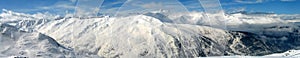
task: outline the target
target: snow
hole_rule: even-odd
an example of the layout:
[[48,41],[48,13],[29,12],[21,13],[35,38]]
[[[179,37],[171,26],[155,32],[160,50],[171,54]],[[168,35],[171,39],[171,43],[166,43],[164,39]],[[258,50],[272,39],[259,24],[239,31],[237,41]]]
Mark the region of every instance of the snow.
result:
[[283,53],[279,53],[268,55],[265,56],[279,56],[284,57],[295,58],[300,57],[300,50],[291,50],[287,51]]
[[33,32],[29,33],[24,31],[18,30],[15,28],[8,25],[2,24],[0,29],[1,33],[0,38],[0,50],[1,48],[0,53],[1,51],[0,57],[10,57],[8,56],[17,57],[15,56],[22,57],[59,57],[74,57],[74,53],[68,48],[62,46],[58,43],[52,38],[43,34],[37,32]]
[[277,53],[269,55],[261,56],[219,56],[205,57],[198,57],[201,58],[296,58],[300,57],[300,50],[290,50],[288,51],[287,51],[283,53]]
[[[78,51],[75,52],[81,52],[94,54],[98,53],[98,55],[102,55],[105,57],[110,57],[117,56],[121,54],[123,55],[119,57],[134,56],[136,57],[140,55],[139,53],[142,53],[146,51],[146,52],[150,54],[147,56],[163,55],[163,54],[155,52],[156,50],[154,49],[158,49],[160,48],[155,46],[157,45],[164,45],[161,47],[167,47],[162,49],[168,49],[174,47],[172,46],[167,46],[173,44],[166,44],[174,41],[170,39],[174,39],[179,38],[175,35],[181,35],[186,33],[184,31],[180,34],[178,34],[179,30],[181,30],[176,28],[179,27],[184,27],[180,25],[166,24],[163,23],[157,19],[148,16],[140,15],[138,16],[134,16],[130,17],[120,18],[118,20],[114,20],[114,22],[108,25],[104,18],[84,19],[84,20],[73,18],[66,20],[67,19],[59,21],[61,22],[54,21],[56,22],[51,22],[50,21],[51,25],[47,25],[39,28],[38,31],[53,37],[56,38],[57,41],[61,43],[65,46],[69,46]],[[203,28],[198,31],[197,31],[199,27],[196,29],[187,29],[186,31],[190,30],[194,30],[195,31],[190,31],[186,34],[188,34],[191,36],[195,36],[199,35],[197,33],[193,34],[189,34],[195,32],[200,32]],[[188,28],[195,27],[197,26],[184,26]],[[183,40],[191,40],[192,42],[192,39],[180,39]],[[133,48],[138,50],[135,50],[131,51],[132,47]],[[223,31],[219,30],[217,31],[221,32],[226,33]],[[215,33],[215,31],[207,31],[210,32]],[[220,41],[222,40],[215,39],[213,40]],[[158,40],[158,42],[157,43],[153,40]],[[111,49],[115,50],[117,51],[110,51]],[[59,26],[58,23],[63,23]],[[100,50],[96,50],[100,48],[102,49]],[[208,27],[204,27],[205,30],[205,28],[210,28]],[[63,34],[61,35],[56,35],[58,34]],[[119,42],[114,42],[117,40]],[[87,27],[82,27],[82,26],[86,26]],[[171,56],[173,55],[169,55],[167,56]],[[189,38],[191,37],[186,36]],[[112,19],[107,19],[110,20]],[[69,26],[72,25],[74,26]],[[60,28],[63,27],[65,28]],[[74,29],[76,30],[71,30]],[[170,36],[165,36],[168,35]],[[175,36],[177,37],[172,37]],[[170,53],[172,52],[167,52]]]
[[[204,13],[194,12],[190,14],[176,14],[176,16],[160,14],[161,13],[149,13],[138,15],[132,15],[124,17],[99,17],[87,18],[65,17],[61,18],[55,15],[41,13],[32,15],[28,14],[18,13],[6,10],[5,12],[0,14],[0,18],[1,26],[0,31],[2,32],[0,40],[0,57],[20,56],[31,57],[71,57],[119,57],[123,58],[142,57],[181,57],[218,56],[231,58],[232,57],[250,57],[248,58],[257,57],[257,58],[264,57],[273,57],[273,55],[267,55],[276,52],[282,52],[287,50],[276,47],[272,50],[265,49],[268,47],[265,43],[270,43],[269,40],[274,38],[263,37],[260,32],[266,32],[269,34],[276,36],[282,36],[291,35],[288,33],[295,33],[293,29],[297,30],[294,24],[290,24],[286,21],[279,18],[274,15],[270,15],[260,16],[240,14],[226,14],[224,18],[227,22],[229,28],[226,30],[203,25],[210,25],[202,21],[208,21],[204,18]],[[250,41],[256,43],[246,44],[242,40]],[[282,37],[279,39],[285,40],[292,39],[289,37]],[[254,51],[261,51],[261,53],[251,53]],[[266,55],[268,56],[250,56],[252,55]],[[297,51],[293,52],[297,57]],[[287,55],[285,54],[273,54],[276,55]],[[258,47],[262,49],[256,49],[253,47]],[[287,28],[283,28],[283,26],[288,26]],[[217,23],[212,21],[209,23]],[[244,31],[242,32],[234,32],[236,31]]]

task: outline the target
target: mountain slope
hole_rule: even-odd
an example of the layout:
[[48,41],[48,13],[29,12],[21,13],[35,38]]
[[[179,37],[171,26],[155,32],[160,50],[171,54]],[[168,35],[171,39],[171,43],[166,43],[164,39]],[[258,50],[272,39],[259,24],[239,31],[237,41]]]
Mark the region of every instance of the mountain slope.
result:
[[[119,18],[100,18],[82,19],[78,19],[74,18],[61,20],[61,22],[57,21],[49,22],[51,24],[40,27],[39,31],[46,34],[50,36],[56,37],[57,41],[67,46],[73,47],[80,53],[97,54],[104,57],[154,57],[185,57],[206,56],[229,55],[264,55],[276,52],[282,52],[292,48],[283,49],[278,47],[272,47],[275,45],[268,45],[271,44],[275,44],[262,39],[264,35],[257,35],[252,33],[236,32],[230,32],[219,29],[212,28],[203,26],[192,25],[186,24],[180,24],[164,23],[157,19],[149,16],[139,15],[136,16],[132,16]],[[66,34],[64,35],[55,35],[57,34]],[[258,42],[256,43],[247,43],[249,42]],[[261,51],[259,52],[253,52],[255,51]]]
[[[49,36],[62,46],[69,47],[68,49],[72,49],[77,58],[80,56],[85,57],[98,55],[100,57],[122,57],[126,58],[135,57],[193,57],[216,56],[220,56],[227,55],[225,56],[239,55],[256,56],[260,56],[274,53],[278,53],[286,51],[292,49],[299,49],[299,44],[297,43],[299,40],[299,32],[293,30],[299,30],[294,26],[284,27],[280,25],[274,27],[267,25],[262,27],[257,25],[250,25],[259,28],[254,30],[255,32],[251,32],[247,30],[231,30],[233,29],[226,30],[193,24],[175,24],[179,21],[174,21],[170,22],[169,20],[174,20],[159,14],[149,14],[147,15],[133,15],[125,17],[114,17],[78,18],[70,17],[72,18],[61,18],[47,19],[45,16],[45,19],[37,19],[33,18],[30,20],[28,20],[0,21],[4,24],[8,24],[18,30],[22,30],[26,32],[39,32],[48,36]],[[15,18],[13,14],[10,19],[17,19],[18,19],[19,15]],[[252,20],[258,21],[264,19],[257,19],[253,18],[248,20]],[[26,17],[35,17],[30,15],[23,15]],[[247,25],[247,23],[243,23],[241,24],[235,24],[238,25]],[[163,16],[163,19],[158,17]],[[256,33],[258,31],[263,33]],[[1,16],[2,18],[7,16]],[[247,20],[248,19],[242,19],[247,21]],[[185,21],[188,22],[193,22],[191,21]],[[284,32],[281,36],[280,34]],[[291,34],[293,35],[286,35]]]
[[0,35],[0,50],[1,48],[0,53],[1,51],[0,57],[14,56],[31,57],[74,57],[74,53],[70,49],[63,46],[62,46],[58,43],[52,38],[43,34],[36,32],[28,32],[20,30],[12,26],[5,24],[1,24],[0,29],[1,34]]

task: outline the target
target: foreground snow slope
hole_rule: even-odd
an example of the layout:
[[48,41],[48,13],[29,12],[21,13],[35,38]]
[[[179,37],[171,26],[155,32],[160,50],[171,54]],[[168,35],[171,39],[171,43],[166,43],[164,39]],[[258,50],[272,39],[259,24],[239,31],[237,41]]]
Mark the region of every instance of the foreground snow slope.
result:
[[[94,18],[86,18],[82,19],[69,17],[51,19],[53,18],[42,17],[38,19],[34,18],[36,16],[28,15],[11,15],[12,13],[5,13],[1,15],[1,22],[16,28],[16,29],[25,31],[26,32],[39,32],[48,36],[49,36],[62,46],[68,47],[74,54],[79,56],[86,57],[98,55],[100,57],[167,57],[188,57],[211,56],[218,56],[227,55],[225,56],[237,55],[260,56],[274,53],[278,53],[286,51],[290,49],[299,49],[299,30],[297,26],[287,24],[281,25],[271,25],[274,23],[272,17],[264,21],[269,23],[260,24],[266,26],[252,25],[250,24],[251,27],[256,27],[259,29],[252,29],[255,31],[243,30],[233,30],[235,29],[224,30],[216,28],[212,28],[207,26],[201,26],[201,24],[192,24],[178,23],[177,19],[186,20],[187,19],[183,17],[187,17],[194,18],[193,20],[202,21],[201,16],[185,16],[174,18],[163,17],[165,15],[155,14],[133,15],[126,17],[116,17],[110,18],[106,17]],[[253,20],[258,21],[264,19],[257,19],[254,18],[250,19],[242,19],[244,23],[240,24],[233,24],[232,26],[240,25],[242,27],[246,25],[249,26],[249,22],[246,20]],[[27,17],[34,17],[30,20],[23,20],[20,16]],[[277,22],[284,24],[278,19],[274,19],[276,24]],[[247,17],[249,16],[240,14],[242,18],[243,17]],[[195,22],[193,21],[185,21],[188,22]],[[15,20],[8,20],[10,19],[17,19]],[[255,33],[259,31],[260,33]]]
[[300,50],[291,50],[287,51],[283,53],[279,53],[268,55],[265,56],[280,56],[284,57],[297,58],[298,57],[299,58],[300,56]]
[[0,58],[5,57],[12,56],[16,56],[33,57],[70,57],[74,57],[74,54],[71,49],[70,51],[69,49],[62,46],[58,43],[52,38],[43,34],[36,32],[28,32],[20,30],[12,26],[4,24],[1,24],[0,27],[0,33],[1,31],[0,38]]
[[219,56],[205,57],[198,57],[201,58],[299,58],[300,56],[300,50],[291,50],[287,51],[283,53],[277,53],[263,56]]

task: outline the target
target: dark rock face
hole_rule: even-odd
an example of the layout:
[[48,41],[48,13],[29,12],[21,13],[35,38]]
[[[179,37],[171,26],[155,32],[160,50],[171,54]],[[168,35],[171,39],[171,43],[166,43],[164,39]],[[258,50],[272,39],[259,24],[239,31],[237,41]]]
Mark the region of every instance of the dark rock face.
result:
[[[277,35],[270,36],[260,35],[252,33],[246,32],[237,31],[235,32],[228,32],[230,33],[236,38],[241,38],[239,39],[234,39],[229,42],[230,43],[234,42],[235,41],[240,41],[239,44],[234,46],[235,50],[241,52],[236,54],[246,55],[257,56],[261,56],[274,53],[280,53],[293,49],[299,49],[299,44],[298,44],[300,37],[299,39],[299,35],[280,36],[276,36]],[[282,38],[277,38],[279,37],[281,37]],[[275,38],[273,37],[277,37]]]
[[241,52],[236,54],[246,55],[262,55],[267,54],[273,52],[269,50],[271,50],[271,48],[267,45],[268,44],[264,42],[260,36],[250,33],[246,32],[230,32],[233,36],[235,38],[240,38],[238,39],[233,39],[229,42],[234,44],[235,41],[238,41],[238,44],[233,46],[234,50]]

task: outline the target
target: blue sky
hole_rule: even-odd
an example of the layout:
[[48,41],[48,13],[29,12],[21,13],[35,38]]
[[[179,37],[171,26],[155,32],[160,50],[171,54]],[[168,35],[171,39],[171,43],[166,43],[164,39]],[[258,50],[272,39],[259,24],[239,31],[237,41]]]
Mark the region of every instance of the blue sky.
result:
[[[239,11],[259,12],[269,12],[281,14],[300,14],[300,1],[294,0],[221,0],[220,2],[223,8],[226,12]],[[59,13],[65,13],[68,11],[69,13],[73,12],[75,7],[76,3],[77,0],[1,0],[0,3],[0,9],[4,9],[11,10],[16,12],[20,12],[33,14],[39,12],[46,12],[58,14]],[[102,11],[103,12],[116,12],[117,10],[126,0],[105,0],[100,8]],[[190,11],[203,11],[203,10],[201,6],[198,1],[199,0],[178,0]],[[3,11],[1,10],[0,10],[1,12]]]

